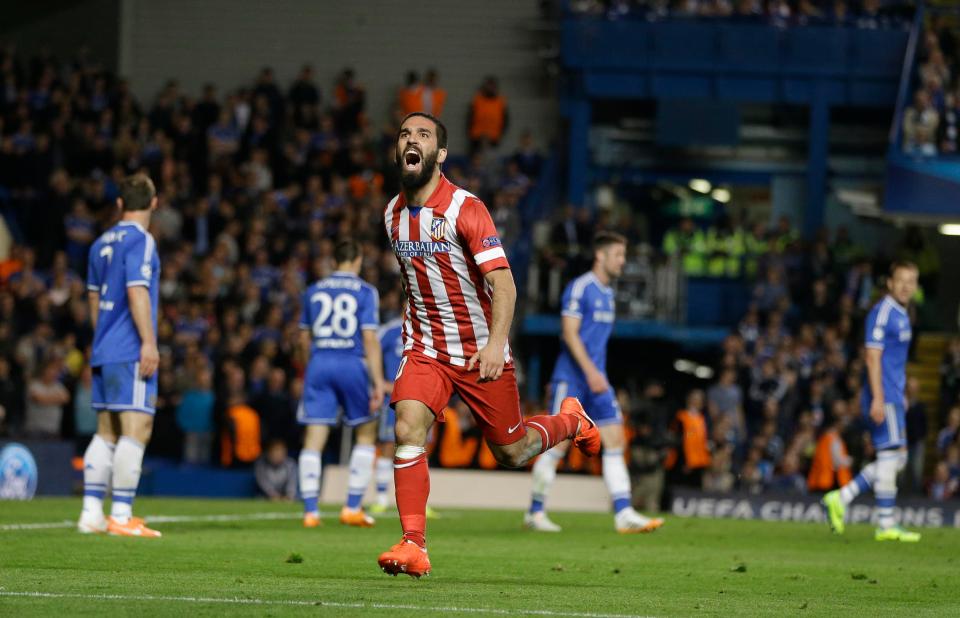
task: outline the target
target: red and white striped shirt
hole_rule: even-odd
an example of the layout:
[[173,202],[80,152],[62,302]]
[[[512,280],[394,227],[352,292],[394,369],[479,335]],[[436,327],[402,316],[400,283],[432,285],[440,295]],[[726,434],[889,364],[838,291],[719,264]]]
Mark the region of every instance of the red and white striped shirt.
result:
[[[492,316],[492,289],[483,276],[495,269],[510,267],[492,220],[483,202],[470,193],[454,185],[441,175],[437,188],[422,207],[408,207],[402,193],[391,200],[385,211],[385,228],[399,263],[408,301],[404,318],[405,348],[457,366],[465,366],[470,358],[487,344]],[[505,362],[511,362],[508,343],[504,348]]]

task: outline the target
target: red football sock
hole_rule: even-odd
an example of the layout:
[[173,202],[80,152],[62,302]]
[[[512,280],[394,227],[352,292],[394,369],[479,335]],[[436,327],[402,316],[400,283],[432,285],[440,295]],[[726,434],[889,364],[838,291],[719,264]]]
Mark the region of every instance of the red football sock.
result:
[[411,459],[394,458],[394,477],[396,500],[403,532],[403,538],[412,541],[421,547],[425,547],[426,507],[430,488],[429,473],[426,453]]
[[554,415],[543,415],[532,417],[524,422],[524,427],[537,431],[541,437],[541,453],[546,451],[567,439],[575,438],[578,427],[578,418],[571,414],[558,414]]

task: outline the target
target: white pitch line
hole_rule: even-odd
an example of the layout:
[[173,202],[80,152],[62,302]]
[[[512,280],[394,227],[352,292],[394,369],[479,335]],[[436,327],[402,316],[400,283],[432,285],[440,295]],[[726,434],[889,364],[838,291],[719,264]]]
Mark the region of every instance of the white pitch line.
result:
[[[185,523],[208,522],[255,521],[297,519],[301,518],[303,514],[286,512],[267,512],[263,513],[237,514],[205,515],[167,515],[145,516],[146,520],[151,523]],[[0,525],[0,532],[7,531],[19,531],[72,528],[76,525],[76,521],[63,520],[56,522],[19,523]],[[321,517],[335,517],[339,513],[331,512],[321,512]],[[377,516],[379,518],[397,517],[395,513],[384,513]]]
[[506,609],[451,606],[447,607],[406,604],[343,602],[316,600],[300,600],[241,598],[229,598],[153,595],[90,594],[72,593],[58,593],[19,591],[5,591],[0,588],[0,597],[67,599],[79,599],[95,601],[151,601],[197,603],[252,605],[311,606],[357,609],[433,611],[448,613],[486,614],[497,615],[533,615],[560,618],[644,618],[636,615],[586,612],[572,612],[535,609]]

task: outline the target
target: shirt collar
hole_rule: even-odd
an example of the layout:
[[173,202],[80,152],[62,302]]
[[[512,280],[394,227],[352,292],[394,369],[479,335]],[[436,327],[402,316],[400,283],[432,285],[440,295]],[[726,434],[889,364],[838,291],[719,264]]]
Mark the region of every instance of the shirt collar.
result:
[[888,294],[886,297],[886,300],[891,303],[894,307],[906,315],[908,313],[906,308],[898,303],[892,295]]
[[421,207],[433,209],[445,206],[450,203],[448,198],[445,202],[444,197],[449,195],[451,184],[442,172],[439,181],[433,192],[423,205],[406,204],[406,208],[416,208]]
[[137,222],[123,220],[118,223],[118,225],[123,226],[132,226],[136,228],[141,232],[145,232],[144,228]]

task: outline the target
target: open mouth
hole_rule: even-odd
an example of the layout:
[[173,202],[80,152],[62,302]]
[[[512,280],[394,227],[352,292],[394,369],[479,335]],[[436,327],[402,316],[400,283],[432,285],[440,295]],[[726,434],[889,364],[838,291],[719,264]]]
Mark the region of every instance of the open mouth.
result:
[[421,162],[422,158],[419,152],[412,148],[407,150],[404,154],[404,167],[407,169],[415,169]]

